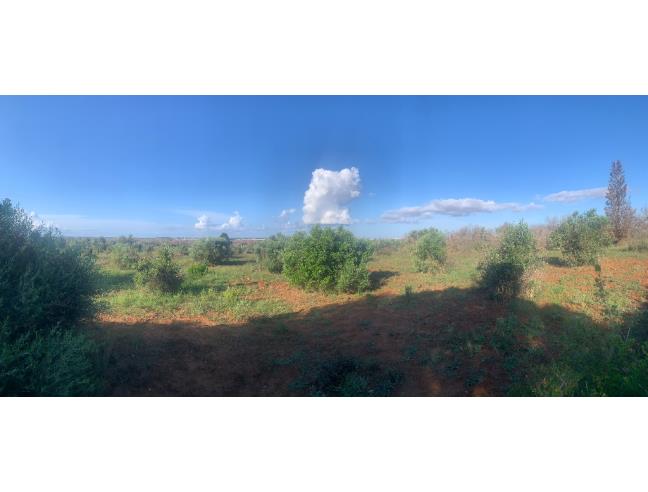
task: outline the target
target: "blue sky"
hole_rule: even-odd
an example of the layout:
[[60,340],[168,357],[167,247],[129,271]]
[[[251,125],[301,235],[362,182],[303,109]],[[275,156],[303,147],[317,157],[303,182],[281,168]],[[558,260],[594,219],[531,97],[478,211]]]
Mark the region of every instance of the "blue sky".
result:
[[412,229],[434,226],[447,231],[466,225],[494,226],[521,218],[533,224],[588,208],[604,209],[601,187],[606,187],[611,160],[623,161],[634,207],[648,206],[648,97],[132,97],[83,97],[0,97],[0,197],[9,197],[42,222],[54,224],[68,235],[203,236],[226,232],[235,237],[260,237],[279,231],[290,232],[313,223],[345,223],[357,234],[368,237],[397,237]]

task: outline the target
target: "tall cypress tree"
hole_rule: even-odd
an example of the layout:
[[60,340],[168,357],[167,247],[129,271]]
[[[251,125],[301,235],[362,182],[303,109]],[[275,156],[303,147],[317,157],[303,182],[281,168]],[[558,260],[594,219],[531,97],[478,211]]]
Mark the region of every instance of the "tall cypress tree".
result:
[[630,230],[634,213],[627,196],[627,186],[621,161],[615,160],[612,164],[607,194],[606,195],[606,205],[605,212],[610,221],[615,239],[619,241],[626,237]]

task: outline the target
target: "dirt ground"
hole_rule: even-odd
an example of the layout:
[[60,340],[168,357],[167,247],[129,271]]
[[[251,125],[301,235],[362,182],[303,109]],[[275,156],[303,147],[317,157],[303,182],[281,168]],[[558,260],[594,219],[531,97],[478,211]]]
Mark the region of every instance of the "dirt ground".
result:
[[[371,265],[377,288],[369,294],[333,296],[306,292],[291,286],[279,277],[269,280],[248,280],[256,285],[249,295],[251,299],[279,298],[291,307],[288,313],[217,323],[206,317],[151,317],[105,314],[90,328],[105,347],[106,394],[117,396],[276,396],[313,394],[320,368],[330,361],[359,361],[369,371],[388,371],[394,375],[389,394],[400,396],[493,396],[505,394],[510,378],[497,355],[487,348],[473,350],[463,340],[488,339],[499,319],[508,315],[513,308],[520,317],[543,319],[549,327],[556,315],[580,317],[594,323],[601,323],[600,305],[594,296],[596,274],[592,267],[570,268],[549,263],[535,276],[538,287],[535,298],[519,301],[514,308],[497,303],[475,288],[469,275],[446,278],[444,283],[434,276],[415,273],[397,264],[398,258],[380,258]],[[605,258],[602,263],[603,277],[626,310],[636,309],[644,300],[648,281],[648,258]]]

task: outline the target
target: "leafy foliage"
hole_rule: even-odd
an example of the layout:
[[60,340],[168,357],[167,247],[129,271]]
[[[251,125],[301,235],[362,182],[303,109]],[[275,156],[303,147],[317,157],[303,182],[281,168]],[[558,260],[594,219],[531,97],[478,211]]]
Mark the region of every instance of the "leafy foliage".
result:
[[205,275],[208,271],[208,265],[204,263],[194,263],[188,267],[188,274],[193,277],[201,277]]
[[526,223],[521,222],[516,225],[509,225],[503,229],[501,242],[497,248],[491,251],[486,260],[479,265],[481,275],[480,282],[481,286],[489,291],[495,299],[505,300],[517,297],[523,292],[527,285],[529,277],[539,262],[535,240]]
[[288,242],[288,238],[282,234],[276,234],[266,239],[256,246],[255,253],[257,264],[261,267],[273,273],[281,273],[284,267],[283,254],[284,251]]
[[6,324],[0,327],[0,395],[11,396],[71,396],[94,395],[101,389],[101,381],[99,375],[99,367],[98,346],[77,331],[69,329],[55,328],[48,332],[37,332],[31,331],[15,336],[14,331]]
[[205,263],[214,266],[220,264],[232,256],[232,245],[230,238],[226,233],[222,233],[220,237],[216,238],[207,238],[199,240],[193,243],[190,250],[190,254],[193,260],[200,263]]
[[73,328],[80,320],[91,317],[95,311],[94,296],[97,290],[97,272],[91,250],[80,244],[69,245],[55,229],[34,226],[30,218],[7,199],[0,204],[0,395],[76,395],[93,393],[96,389],[95,347]]
[[427,272],[437,270],[445,264],[447,257],[446,241],[444,235],[437,229],[432,228],[427,230],[417,238],[414,253],[414,257],[415,267],[418,272]]
[[[561,329],[557,331],[546,330],[543,325],[533,327],[513,316],[498,320],[498,329],[490,341],[504,358],[504,366],[508,369],[512,382],[510,393],[514,395],[557,396],[648,396],[648,344],[624,335],[623,330],[604,329],[588,320],[576,318],[562,320]],[[520,341],[529,339],[534,333],[543,332],[545,339],[543,345],[532,349]]]
[[164,246],[159,251],[157,256],[153,258],[146,258],[140,261],[137,268],[137,273],[135,279],[137,283],[165,293],[172,293],[178,290],[182,282],[182,278],[179,265],[173,259],[173,253],[170,247]]
[[347,397],[390,396],[402,380],[402,374],[393,370],[385,370],[376,363],[366,362],[353,358],[338,357],[320,362],[318,366],[312,368],[296,382],[295,386],[308,389],[312,396],[336,396]]
[[103,252],[107,251],[108,247],[108,242],[105,237],[102,236],[98,238],[95,238],[93,242],[93,246],[96,250],[98,252]]
[[592,209],[583,214],[575,212],[560,223],[558,227],[550,234],[548,241],[548,248],[559,248],[568,264],[577,265],[596,264],[603,249],[611,244],[612,240],[609,230],[609,223],[607,218],[596,214],[596,210]]
[[113,245],[111,249],[111,254],[113,261],[119,268],[126,269],[135,269],[140,259],[140,254],[137,248],[132,243],[124,242],[120,242]]
[[349,292],[360,292],[368,289],[370,284],[367,264],[371,255],[371,249],[367,241],[360,240],[354,237],[352,233],[340,227],[336,229],[316,226],[311,229],[310,234],[298,233],[292,236],[288,242],[283,255],[284,261],[284,275],[294,284],[310,290]]
[[49,330],[59,325],[73,325],[81,319],[91,317],[96,309],[93,299],[97,289],[97,274],[95,259],[87,249],[68,246],[57,231],[41,227],[35,228],[27,215],[20,209],[13,207],[9,199],[0,203],[0,323],[4,322],[18,335],[27,331]]

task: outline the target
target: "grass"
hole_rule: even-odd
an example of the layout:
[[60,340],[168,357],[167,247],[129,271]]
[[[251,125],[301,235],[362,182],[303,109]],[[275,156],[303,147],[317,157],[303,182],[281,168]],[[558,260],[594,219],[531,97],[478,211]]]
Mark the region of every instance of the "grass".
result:
[[156,292],[135,285],[133,281],[134,271],[118,269],[111,264],[109,258],[102,258],[99,263],[103,269],[99,300],[109,315],[117,317],[124,316],[146,319],[151,318],[182,318],[200,316],[215,321],[247,320],[254,317],[274,315],[289,312],[288,304],[279,299],[257,299],[254,295],[258,289],[255,284],[259,282],[269,282],[277,276],[256,270],[251,260],[247,258],[234,264],[227,264],[209,268],[204,275],[192,275],[187,271],[192,263],[188,257],[179,257],[178,261],[183,269],[184,279],[179,292],[171,294]]
[[[295,312],[295,306],[289,300],[273,294],[272,289],[264,289],[258,286],[271,286],[284,281],[281,275],[262,271],[257,267],[251,254],[244,254],[223,265],[208,268],[203,275],[192,275],[187,272],[193,263],[187,255],[176,257],[183,270],[184,278],[180,291],[175,294],[160,294],[136,286],[133,280],[135,271],[116,268],[107,253],[98,258],[102,271],[99,300],[111,316],[148,319],[153,318],[173,318],[204,317],[213,321],[243,321],[258,317]],[[606,269],[606,261],[641,260],[648,259],[648,255],[619,246],[606,250],[602,273],[603,297],[592,267],[569,268],[563,265],[559,251],[546,251],[544,272],[558,269],[555,278],[535,279],[532,300],[540,305],[557,304],[598,319],[626,314],[632,311],[641,299],[644,288],[639,279],[645,270],[645,264],[630,264],[624,270],[611,272]],[[478,264],[484,255],[476,251],[451,252],[446,266],[437,273],[417,273],[408,246],[388,249],[384,254],[376,254],[369,266],[376,273],[374,291],[366,296],[377,308],[395,304],[380,297],[380,293],[397,293],[403,295],[395,307],[408,310],[416,309],[414,295],[421,292],[452,288],[457,289],[457,295],[475,285]],[[344,302],[358,296],[303,293],[307,308],[323,304]]]
[[306,391],[310,396],[331,396],[354,397],[381,396],[390,396],[398,385],[402,377],[400,373],[392,369],[387,369],[374,362],[367,362],[352,358],[337,357],[335,358],[302,363],[301,375],[293,381],[292,388]]
[[[118,385],[168,384],[159,362],[168,360],[173,375],[193,370],[193,375],[172,378],[185,384],[169,394],[186,394],[194,379],[204,378],[196,393],[216,384],[214,394],[293,394],[321,396],[415,394],[469,395],[474,394],[592,394],[593,384],[599,393],[629,392],[617,379],[639,378],[632,391],[641,392],[640,366],[625,362],[635,373],[614,373],[617,362],[633,360],[639,348],[624,345],[629,333],[644,333],[645,316],[640,315],[648,279],[648,254],[618,246],[604,252],[599,273],[592,267],[567,267],[556,251],[543,251],[545,260],[532,279],[535,288],[524,297],[507,304],[496,304],[476,288],[477,269],[483,253],[473,250],[451,251],[445,268],[435,273],[416,273],[407,247],[387,249],[368,264],[375,280],[373,290],[362,295],[309,293],[292,286],[280,275],[258,270],[250,254],[239,255],[230,263],[208,268],[205,273],[188,274],[192,261],[186,256],[176,257],[185,276],[179,293],[158,294],[134,285],[132,271],[116,269],[107,256],[98,259],[102,269],[100,300],[107,310],[107,322],[133,326],[132,339],[123,350],[137,350],[142,368],[115,371]],[[188,328],[193,320],[218,330],[204,330],[198,343]],[[612,380],[597,368],[597,364],[609,368]],[[178,321],[178,328],[169,335],[165,327]],[[124,376],[129,370],[138,375],[131,380]],[[161,345],[150,346],[159,334]],[[168,343],[167,336],[177,337],[176,343]],[[611,346],[609,354],[601,347]]]

